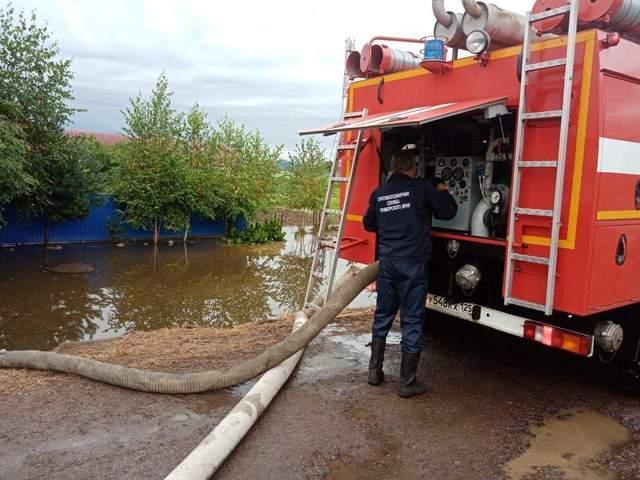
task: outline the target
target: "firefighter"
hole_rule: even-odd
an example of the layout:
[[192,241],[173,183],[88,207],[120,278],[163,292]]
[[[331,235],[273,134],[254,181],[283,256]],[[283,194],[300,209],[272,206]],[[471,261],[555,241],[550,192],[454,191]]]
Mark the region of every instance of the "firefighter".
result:
[[401,361],[399,395],[406,398],[426,392],[426,387],[417,381],[416,375],[422,344],[422,333],[427,287],[427,265],[431,252],[430,228],[432,215],[445,220],[453,218],[457,211],[457,204],[444,183],[440,182],[435,187],[431,181],[415,178],[417,169],[414,153],[404,149],[392,157],[391,168],[392,174],[388,180],[371,194],[369,206],[363,220],[366,231],[377,232],[377,255],[380,265],[377,283],[377,302],[372,331],[371,356],[369,365],[368,384],[379,385],[384,380],[383,365],[386,338],[398,310],[401,316]]

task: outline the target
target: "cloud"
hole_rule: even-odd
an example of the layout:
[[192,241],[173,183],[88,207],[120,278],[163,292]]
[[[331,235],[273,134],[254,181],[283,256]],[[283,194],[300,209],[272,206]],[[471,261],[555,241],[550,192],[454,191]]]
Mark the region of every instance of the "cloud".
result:
[[[65,57],[73,58],[76,106],[88,109],[74,118],[75,128],[117,132],[122,128],[121,110],[127,107],[128,99],[141,91],[148,94],[162,70],[168,74],[176,108],[185,110],[197,100],[213,120],[228,116],[262,132],[269,144],[284,144],[289,150],[299,141],[296,131],[329,123],[340,117],[344,40],[348,36],[357,37],[358,47],[375,34],[421,37],[429,34],[434,22],[428,0],[410,0],[394,3],[328,0],[320,2],[302,2],[293,0],[212,2],[193,0],[153,0],[94,2],[75,0],[14,0],[15,7],[37,11],[39,19],[47,22]],[[533,1],[497,1],[503,6],[523,12]],[[447,6],[460,11],[455,2],[448,2]],[[331,138],[323,143],[329,147]]]

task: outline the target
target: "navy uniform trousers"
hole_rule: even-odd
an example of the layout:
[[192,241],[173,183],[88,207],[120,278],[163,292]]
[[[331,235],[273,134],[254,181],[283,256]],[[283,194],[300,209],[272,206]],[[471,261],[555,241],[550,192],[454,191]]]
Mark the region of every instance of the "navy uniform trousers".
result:
[[385,339],[391,327],[398,310],[400,309],[401,327],[402,334],[401,347],[402,352],[411,353],[419,353],[423,347],[422,343],[423,324],[427,287],[427,266],[426,261],[413,258],[388,258],[380,258],[379,274],[377,280],[377,302],[373,325],[373,339]]

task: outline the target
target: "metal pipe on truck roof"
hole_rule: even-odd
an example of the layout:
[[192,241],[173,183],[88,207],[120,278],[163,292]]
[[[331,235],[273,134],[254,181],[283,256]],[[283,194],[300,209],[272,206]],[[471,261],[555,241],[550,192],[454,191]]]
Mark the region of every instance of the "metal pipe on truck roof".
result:
[[375,36],[367,43],[370,45],[375,41],[381,40],[382,41],[391,41],[405,43],[413,43],[424,44],[423,39],[409,38],[405,37],[385,36]]
[[432,0],[432,10],[437,21],[434,26],[434,36],[447,39],[446,45],[452,48],[465,48],[465,43],[466,37],[462,30],[462,14],[457,13],[445,10],[444,4],[444,0]]
[[[579,4],[578,18],[580,23],[580,29],[591,28],[599,28],[607,31],[620,32],[624,37],[640,44],[640,0],[591,0]],[[566,32],[568,19],[568,15],[554,17],[538,22],[537,26],[540,31],[547,32],[562,33]],[[532,13],[539,13],[566,5],[567,0],[537,0],[532,9]]]
[[632,33],[636,36],[632,39],[638,43],[640,32],[640,0],[594,0],[580,5],[579,14],[579,21],[583,24],[622,33]]
[[352,79],[362,77],[366,74],[361,70],[361,53],[355,50],[350,52],[347,58],[346,65],[346,69],[348,76]]
[[449,27],[452,23],[452,19],[450,15],[452,12],[446,11],[444,4],[444,0],[432,0],[432,9],[435,17],[437,21],[445,27]]
[[474,0],[462,0],[462,3],[466,13],[467,13],[475,18],[479,18],[482,15],[483,11],[482,7]]
[[450,23],[448,27],[446,25],[437,21],[434,26],[434,36],[440,38],[446,38],[447,40],[446,45],[452,48],[465,48],[466,36],[462,29],[462,13],[447,12],[450,18]]
[[521,44],[524,40],[525,20],[523,15],[503,9],[493,4],[473,0],[463,1],[466,12],[462,20],[462,29],[465,36],[476,30],[483,30],[489,34],[492,42],[505,46],[509,46]]
[[640,0],[624,0],[622,6],[613,15],[610,22],[610,28],[615,29],[613,30],[624,32],[633,31],[640,34]]
[[[360,54],[360,71],[362,76],[367,76],[372,73],[376,74],[381,73],[391,73],[390,71],[380,72],[377,71],[382,64],[388,65],[390,63],[394,63],[389,57],[390,53],[386,52],[386,58],[384,58],[384,52],[382,52],[382,57],[378,66],[374,66],[374,56],[380,55],[380,47],[372,44],[377,41],[384,41],[406,43],[415,43],[423,45],[425,40],[413,38],[388,36],[376,36],[364,45]],[[398,50],[394,50],[394,52],[401,52],[393,56],[397,59],[396,64],[402,58],[419,57],[409,52],[402,52]],[[354,54],[353,58],[349,58],[347,62],[351,62],[351,67],[348,63],[348,71],[356,72],[355,63],[356,57]],[[412,63],[407,67],[401,69],[404,70],[414,68],[419,64],[419,60],[415,65]],[[392,50],[385,46],[384,49]],[[392,71],[400,71],[400,69],[396,69]]]
[[393,49],[385,45],[373,45],[371,48],[371,53],[369,66],[371,71],[378,74],[388,74],[411,69],[419,67],[421,59],[417,54],[411,52]]

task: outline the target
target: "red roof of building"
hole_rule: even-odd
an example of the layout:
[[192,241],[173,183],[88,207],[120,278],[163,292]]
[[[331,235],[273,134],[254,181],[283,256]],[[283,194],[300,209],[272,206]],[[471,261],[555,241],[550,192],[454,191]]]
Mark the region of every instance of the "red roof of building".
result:
[[84,136],[93,137],[99,143],[105,145],[113,145],[120,142],[125,141],[127,138],[124,134],[96,132],[77,130],[66,130],[66,134],[70,136]]

